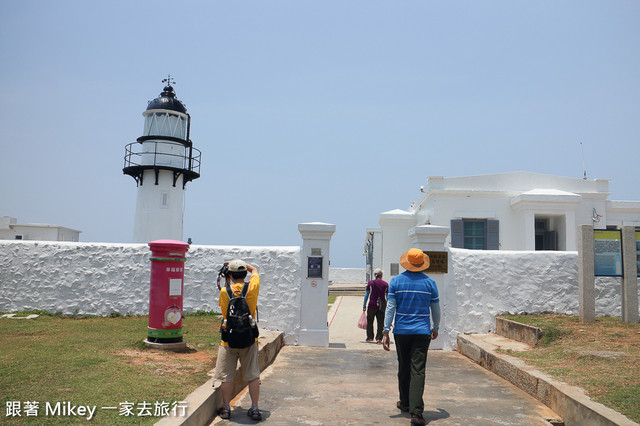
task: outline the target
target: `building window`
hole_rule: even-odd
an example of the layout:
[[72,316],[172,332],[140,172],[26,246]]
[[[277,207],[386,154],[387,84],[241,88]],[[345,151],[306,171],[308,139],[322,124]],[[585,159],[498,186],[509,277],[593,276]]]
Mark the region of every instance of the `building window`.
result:
[[390,266],[390,274],[391,276],[395,276],[399,274],[399,264],[397,263],[391,263]]
[[499,250],[499,221],[487,219],[456,219],[451,221],[451,245],[455,248],[462,248],[476,250]]
[[23,238],[23,236],[21,235],[16,235],[15,238],[15,240],[22,240]]
[[536,214],[534,217],[535,250],[548,250],[563,251],[567,249],[567,221],[565,215],[556,215]]
[[557,231],[551,229],[550,220],[549,218],[536,218],[534,223],[535,231],[535,250],[558,250],[558,235]]
[[486,222],[483,220],[463,220],[463,249],[482,250],[486,249]]

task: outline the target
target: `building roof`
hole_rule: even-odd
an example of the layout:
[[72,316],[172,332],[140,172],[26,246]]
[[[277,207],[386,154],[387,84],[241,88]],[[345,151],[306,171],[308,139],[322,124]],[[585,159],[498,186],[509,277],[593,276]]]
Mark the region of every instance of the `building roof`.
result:
[[575,193],[594,192],[608,192],[609,179],[586,180],[582,178],[565,177],[524,171],[491,174],[444,178],[439,176],[428,178],[428,189],[455,189],[509,191],[524,192],[544,188],[551,188]]
[[455,177],[431,176],[427,178],[427,185],[419,191],[423,192],[416,199],[412,205],[412,209],[419,209],[424,201],[432,194],[445,192],[454,193],[471,193],[484,192],[505,193],[512,197],[516,197],[525,194],[523,198],[534,198],[544,196],[551,197],[558,200],[560,196],[567,197],[567,201],[571,202],[569,198],[588,194],[599,197],[606,198],[609,194],[609,179],[602,179],[586,180],[582,178],[565,177],[531,172],[518,171],[481,175]]
[[49,228],[64,229],[69,231],[81,233],[82,231],[62,226],[53,224],[28,223],[26,224],[13,224],[9,226],[12,228]]
[[173,88],[171,85],[167,85],[158,97],[151,101],[150,100],[146,109],[147,111],[161,109],[175,111],[186,114],[187,110],[183,103],[179,100],[177,98]]
[[14,218],[7,216],[0,216],[0,229],[6,230],[18,228],[51,228],[64,229],[69,231],[81,233],[82,231],[58,225],[53,224],[35,223],[18,223],[16,218]]
[[556,204],[560,203],[565,204],[577,204],[580,202],[581,196],[577,194],[559,190],[551,189],[536,189],[530,191],[524,192],[516,196],[511,198],[511,206],[515,207],[526,204],[535,204],[539,203],[552,204]]

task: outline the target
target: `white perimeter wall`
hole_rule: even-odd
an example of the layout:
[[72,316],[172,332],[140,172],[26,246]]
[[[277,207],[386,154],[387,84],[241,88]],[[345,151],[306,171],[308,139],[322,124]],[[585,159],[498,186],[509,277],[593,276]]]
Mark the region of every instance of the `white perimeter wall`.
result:
[[[455,348],[457,333],[486,333],[495,331],[495,316],[502,313],[536,313],[551,312],[577,315],[579,307],[578,288],[578,252],[536,251],[493,251],[450,249],[449,276],[443,285],[439,286],[442,313],[441,332],[442,341],[435,346],[447,349]],[[621,316],[621,278],[596,277],[596,315]]]
[[366,284],[366,272],[365,268],[330,268],[329,275],[329,280],[330,284]]
[[[150,251],[146,244],[127,244],[0,241],[0,311],[6,312],[35,309],[53,312],[105,315],[115,312],[123,314],[147,314],[149,305]],[[260,326],[265,329],[285,331],[287,344],[295,344],[299,333],[300,315],[300,247],[250,247],[198,246],[192,245],[186,255],[184,286],[184,311],[209,310],[219,311],[216,281],[218,270],[224,261],[240,257],[260,269],[261,285],[258,307]]]
[[[0,311],[7,312],[32,309],[39,309],[54,312],[107,315],[113,312],[137,314],[148,314],[150,251],[145,244],[118,244],[0,241]],[[443,313],[440,336],[432,345],[433,349],[455,349],[457,333],[486,333],[495,330],[495,315],[507,312],[515,313],[526,312],[531,313],[550,312],[578,314],[577,252],[476,251],[460,249],[449,249],[449,274],[437,277]],[[242,258],[259,267],[261,274],[261,287],[259,301],[260,327],[267,329],[285,331],[287,344],[296,344],[300,328],[300,247],[257,247],[191,246],[185,266],[184,309],[187,313],[199,310],[217,310],[218,291],[215,285],[218,270],[225,259]],[[596,315],[621,316],[620,278],[596,278]],[[362,271],[357,268],[335,268],[346,269],[359,275]],[[327,303],[325,298],[317,303]]]

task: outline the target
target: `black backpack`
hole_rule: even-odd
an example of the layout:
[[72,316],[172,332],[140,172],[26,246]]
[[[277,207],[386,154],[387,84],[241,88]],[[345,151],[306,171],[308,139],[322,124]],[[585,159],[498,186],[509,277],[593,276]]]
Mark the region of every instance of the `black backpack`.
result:
[[251,314],[246,298],[250,284],[246,281],[239,296],[235,295],[228,283],[226,286],[226,292],[229,300],[226,317],[226,327],[221,326],[221,339],[226,342],[230,348],[246,348],[252,345],[260,334],[256,323]]

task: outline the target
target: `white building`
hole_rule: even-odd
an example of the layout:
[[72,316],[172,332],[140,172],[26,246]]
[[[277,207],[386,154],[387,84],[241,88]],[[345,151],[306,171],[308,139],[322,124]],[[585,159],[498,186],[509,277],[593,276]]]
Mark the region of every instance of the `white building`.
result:
[[577,226],[586,224],[593,225],[597,229],[618,228],[624,225],[640,227],[640,201],[609,201],[609,179],[586,180],[527,172],[513,172],[486,175],[446,178],[440,176],[428,177],[426,187],[421,187],[419,197],[413,202],[408,210],[394,210],[381,213],[379,221],[380,228],[367,228],[366,251],[368,269],[380,267],[393,275],[399,273],[397,263],[400,255],[408,249],[416,238],[412,231],[416,226],[431,225],[442,227],[442,232],[449,234],[445,243],[448,247],[491,250],[548,250],[577,251]]
[[0,240],[27,240],[50,241],[67,241],[78,242],[81,231],[64,227],[58,225],[42,224],[18,224],[17,219],[7,216],[2,216],[0,219]]

